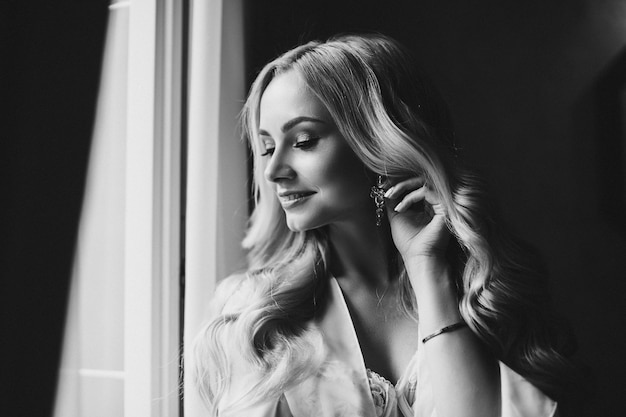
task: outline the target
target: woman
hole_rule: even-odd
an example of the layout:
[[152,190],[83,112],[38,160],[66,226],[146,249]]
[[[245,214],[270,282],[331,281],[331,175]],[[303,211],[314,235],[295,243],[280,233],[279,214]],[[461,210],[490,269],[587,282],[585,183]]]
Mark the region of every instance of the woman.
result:
[[223,280],[212,303],[213,317],[196,342],[196,375],[201,393],[215,415],[275,416],[553,416],[569,367],[549,311],[544,279],[524,249],[495,226],[486,208],[478,179],[460,168],[455,158],[448,117],[436,94],[422,80],[406,52],[394,41],[381,35],[338,37],[323,43],[314,42],[295,48],[270,63],[257,75],[241,117],[253,152],[256,204],[244,244],[249,250],[249,271]]

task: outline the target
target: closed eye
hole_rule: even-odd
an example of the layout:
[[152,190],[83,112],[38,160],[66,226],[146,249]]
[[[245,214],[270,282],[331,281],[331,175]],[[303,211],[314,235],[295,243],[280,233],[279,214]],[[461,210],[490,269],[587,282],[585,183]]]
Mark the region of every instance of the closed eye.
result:
[[264,153],[260,154],[262,156],[271,156],[274,152],[275,148],[273,147],[267,147]]
[[295,148],[304,149],[308,149],[312,148],[317,144],[320,139],[320,137],[313,136],[306,132],[302,132],[297,135],[295,144],[292,146]]

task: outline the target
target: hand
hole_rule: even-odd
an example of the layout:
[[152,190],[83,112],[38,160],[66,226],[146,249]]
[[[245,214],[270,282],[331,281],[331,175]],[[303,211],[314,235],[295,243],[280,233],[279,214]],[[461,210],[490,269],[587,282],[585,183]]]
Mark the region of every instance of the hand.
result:
[[394,243],[405,262],[422,260],[443,262],[446,249],[450,235],[445,222],[446,213],[444,208],[435,192],[426,186],[422,177],[414,177],[397,183],[387,190],[385,194],[387,211]]

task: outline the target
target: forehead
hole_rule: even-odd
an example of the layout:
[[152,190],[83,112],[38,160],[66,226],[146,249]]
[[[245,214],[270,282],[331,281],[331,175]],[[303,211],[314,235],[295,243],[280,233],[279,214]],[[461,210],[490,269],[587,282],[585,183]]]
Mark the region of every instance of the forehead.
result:
[[296,70],[290,70],[276,76],[269,84],[262,95],[260,103],[260,128],[272,130],[278,126],[275,125],[284,123],[294,118],[304,116],[315,117],[326,121],[333,122],[330,114],[322,102],[311,90],[306,84],[301,75]]

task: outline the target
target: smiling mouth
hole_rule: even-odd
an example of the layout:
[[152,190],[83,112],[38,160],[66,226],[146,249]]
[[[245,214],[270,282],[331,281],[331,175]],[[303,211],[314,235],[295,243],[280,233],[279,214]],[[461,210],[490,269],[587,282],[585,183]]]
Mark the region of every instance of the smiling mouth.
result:
[[283,208],[287,209],[295,206],[305,201],[306,199],[314,194],[314,192],[300,192],[296,193],[292,193],[283,195],[279,195],[279,199]]

